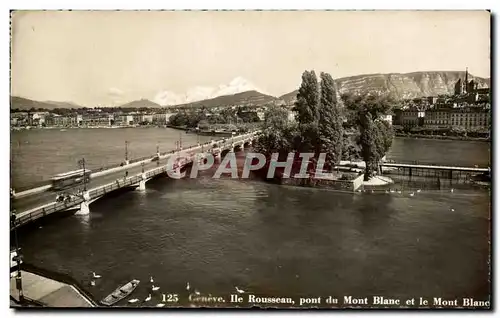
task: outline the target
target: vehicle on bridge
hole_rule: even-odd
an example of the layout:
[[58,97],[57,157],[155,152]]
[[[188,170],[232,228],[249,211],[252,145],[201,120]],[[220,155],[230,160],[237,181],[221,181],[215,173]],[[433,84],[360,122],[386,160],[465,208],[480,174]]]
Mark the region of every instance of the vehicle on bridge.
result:
[[90,178],[92,171],[87,169],[81,169],[74,171],[68,172],[57,175],[51,178],[52,184],[52,189],[56,191],[66,189],[78,185],[88,182]]

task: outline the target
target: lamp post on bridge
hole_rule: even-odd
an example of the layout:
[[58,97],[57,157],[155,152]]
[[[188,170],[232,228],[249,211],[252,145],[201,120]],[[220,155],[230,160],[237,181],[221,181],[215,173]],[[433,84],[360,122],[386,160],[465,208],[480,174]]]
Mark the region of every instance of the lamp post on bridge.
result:
[[129,163],[128,156],[128,146],[129,142],[127,141],[125,141],[125,164],[128,164]]
[[158,142],[156,147],[157,161],[157,166],[159,166],[160,162],[160,153],[159,146],[159,142]]
[[87,186],[87,180],[85,164],[85,159],[83,158],[78,161],[79,166],[83,169],[83,176],[84,192],[87,190],[86,184]]
[[143,161],[141,164],[142,169],[142,173],[144,173],[144,165],[145,165]]
[[21,257],[18,241],[16,222],[17,217],[16,216],[16,211],[14,208],[11,212],[11,216],[10,220],[11,224],[11,228],[13,228],[14,232],[15,249],[16,253],[15,259],[11,259],[16,261],[17,265],[16,286],[17,291],[18,289],[19,301],[22,305],[24,302],[24,297],[22,284],[21,269],[21,265],[22,255]]

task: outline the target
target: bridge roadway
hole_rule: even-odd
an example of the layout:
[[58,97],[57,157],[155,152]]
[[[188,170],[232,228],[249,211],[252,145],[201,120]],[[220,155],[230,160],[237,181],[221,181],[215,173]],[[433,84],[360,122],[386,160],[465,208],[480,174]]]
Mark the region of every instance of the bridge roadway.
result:
[[[214,148],[214,143],[220,148],[225,149],[243,145],[247,140],[253,139],[258,132],[257,132],[226,138],[212,142],[208,142],[202,145],[191,146],[175,152],[161,155],[159,160],[155,161],[149,159],[144,161],[144,171],[152,175],[157,174],[157,168],[161,167],[165,167],[168,161],[171,156],[187,157],[191,154],[206,152]],[[142,164],[133,163],[119,168],[110,169],[114,171],[106,173],[101,172],[91,175],[91,180],[87,184],[87,188],[90,192],[107,185],[114,184],[117,180],[123,184],[119,187],[127,186],[123,183],[130,183],[132,179],[137,183],[142,174],[143,168]],[[11,208],[15,209],[15,213],[20,217],[43,208],[54,209],[57,192],[48,189],[42,192],[35,193],[12,200]],[[75,196],[67,207],[73,206],[84,200],[79,196]],[[65,191],[68,193],[76,193],[83,187],[79,186]],[[58,209],[59,211],[65,206],[61,203]],[[128,171],[128,177],[125,178],[126,171]]]

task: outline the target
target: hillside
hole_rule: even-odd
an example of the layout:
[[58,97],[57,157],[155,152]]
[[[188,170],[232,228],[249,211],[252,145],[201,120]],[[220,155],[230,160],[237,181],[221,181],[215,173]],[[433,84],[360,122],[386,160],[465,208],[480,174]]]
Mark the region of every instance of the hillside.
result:
[[72,102],[68,102],[50,101],[45,101],[45,103],[52,104],[57,106],[57,108],[64,108],[68,109],[73,108],[81,108],[84,106],[81,106]]
[[178,105],[174,107],[199,107],[203,106],[208,107],[240,105],[241,106],[260,106],[268,104],[278,100],[277,98],[269,95],[263,94],[254,90],[248,91],[231,95],[220,96],[210,99],[203,100],[191,103]]
[[[341,94],[348,93],[359,93],[374,92],[382,94],[388,94],[397,99],[413,98],[427,96],[435,96],[443,94],[454,94],[454,86],[458,79],[465,77],[465,71],[434,71],[432,72],[417,72],[401,74],[397,73],[360,75],[356,76],[341,78],[335,80],[337,87]],[[287,104],[293,103],[296,98],[297,90],[279,97]],[[479,87],[489,87],[490,83],[490,79],[476,77],[469,74],[469,78],[473,79],[479,83]]]
[[147,99],[139,99],[141,100],[136,100],[122,105],[117,107],[126,108],[158,108],[162,107],[158,104],[151,101]]
[[68,108],[80,108],[81,106],[72,103],[64,102],[42,102],[15,96],[11,96],[10,108],[13,109],[28,110],[32,108],[38,109],[41,108],[45,109]]

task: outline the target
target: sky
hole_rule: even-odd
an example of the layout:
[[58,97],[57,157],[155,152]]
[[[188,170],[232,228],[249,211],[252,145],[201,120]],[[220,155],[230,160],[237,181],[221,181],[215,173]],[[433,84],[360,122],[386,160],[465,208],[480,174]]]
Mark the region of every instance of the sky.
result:
[[490,77],[490,13],[482,11],[175,11],[17,11],[12,14],[11,28],[11,95],[43,101],[70,101],[87,107],[119,105],[129,101],[145,98],[165,104],[194,100],[252,89],[275,96],[286,94],[298,88],[303,70],[314,69],[318,74],[323,71],[331,74],[333,78],[372,73],[402,73],[418,71],[462,71],[467,67],[474,76]]

